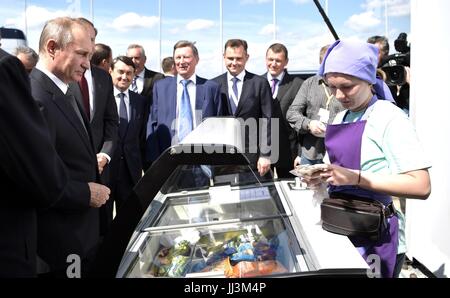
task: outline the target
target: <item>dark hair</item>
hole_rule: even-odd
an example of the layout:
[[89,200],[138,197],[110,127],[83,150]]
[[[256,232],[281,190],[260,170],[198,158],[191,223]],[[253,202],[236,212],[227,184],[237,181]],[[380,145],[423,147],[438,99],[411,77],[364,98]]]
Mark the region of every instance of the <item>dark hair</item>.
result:
[[286,47],[283,44],[279,43],[274,43],[267,49],[266,54],[267,56],[268,51],[271,50],[275,53],[284,53],[285,59],[288,60],[288,51]]
[[225,43],[224,50],[225,52],[228,47],[235,48],[240,47],[242,46],[247,54],[248,45],[246,41],[241,39],[230,39]]
[[161,65],[164,73],[169,72],[172,68],[174,64],[174,60],[173,57],[172,57],[168,56],[170,57],[165,57],[162,61]]
[[199,56],[198,51],[195,45],[195,42],[193,42],[185,40],[180,40],[174,45],[173,52],[174,52],[174,54],[176,49],[186,47],[190,47],[192,50],[194,55],[198,60],[199,58]]
[[376,36],[369,37],[367,41],[368,43],[375,44],[380,44],[381,46],[380,51],[382,52],[382,56],[387,56],[389,53],[389,44],[388,40],[385,36],[381,36],[375,35]]
[[114,58],[111,65],[111,69],[114,70],[114,67],[117,62],[120,61],[129,66],[133,67],[134,71],[136,69],[135,64],[133,62],[132,58],[125,56],[119,56],[115,58]]
[[112,55],[112,51],[110,47],[107,45],[101,43],[97,43],[95,46],[95,50],[92,56],[91,61],[92,64],[98,66],[104,59],[108,60],[108,58]]

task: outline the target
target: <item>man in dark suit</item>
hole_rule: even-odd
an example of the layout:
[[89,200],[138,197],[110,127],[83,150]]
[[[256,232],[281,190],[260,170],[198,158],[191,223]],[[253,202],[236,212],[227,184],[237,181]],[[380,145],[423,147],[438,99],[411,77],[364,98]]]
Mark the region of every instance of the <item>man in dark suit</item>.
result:
[[[195,70],[199,60],[198,50],[192,42],[186,41],[180,41],[175,44],[173,53],[178,76],[172,77],[168,77],[155,83],[153,94],[154,100],[150,117],[147,124],[147,135],[146,156],[148,161],[152,162],[157,159],[162,152],[170,146],[179,142],[184,136],[180,136],[180,131],[185,131],[183,125],[190,125],[189,129],[193,129],[201,122],[203,118],[223,115],[222,104],[220,97],[220,86],[215,82],[200,77],[195,74]],[[181,106],[183,96],[184,88],[186,88],[190,102],[190,123],[186,123],[181,120],[185,119],[179,115],[183,112]]]
[[151,106],[153,102],[153,89],[154,83],[158,80],[163,79],[165,76],[161,73],[150,70],[145,67],[147,59],[144,48],[140,45],[136,44],[132,44],[128,46],[126,57],[127,56],[131,58],[135,64],[136,68],[136,74],[134,79],[130,88],[132,91],[140,94],[147,98],[147,108],[150,113]]
[[[153,103],[153,89],[155,82],[166,77],[162,74],[148,69],[145,66],[147,59],[143,46],[136,44],[129,44],[127,51],[127,56],[133,59],[136,67],[136,73],[131,85],[130,90],[136,93],[140,94],[146,98],[146,121],[148,121],[151,112],[151,108]],[[151,163],[147,162],[146,158],[143,155],[144,165],[144,171],[150,167]]]
[[92,46],[89,35],[85,34],[85,26],[78,20],[65,17],[51,20],[47,22],[41,34],[39,47],[40,61],[30,75],[32,92],[33,96],[38,103],[49,127],[50,135],[57,152],[66,165],[70,178],[67,188],[60,200],[53,207],[38,212],[38,255],[48,266],[47,271],[42,268],[41,272],[50,271],[49,275],[64,277],[71,260],[77,256],[81,261],[81,272],[85,273],[89,268],[89,262],[95,254],[99,239],[99,217],[98,208],[104,204],[109,197],[110,190],[105,186],[97,183],[99,178],[96,155],[93,146],[89,121],[68,86],[69,82],[81,80],[82,75],[89,66],[89,58],[92,51]]
[[110,187],[112,191],[112,197],[116,205],[116,211],[119,213],[123,204],[131,193],[133,188],[142,176],[142,160],[141,158],[145,142],[145,131],[146,127],[145,116],[145,97],[129,90],[130,85],[135,73],[135,66],[131,58],[124,56],[119,56],[112,61],[110,73],[114,87],[114,96],[119,112],[120,117],[119,132],[119,139],[111,163],[111,180]]
[[286,67],[289,61],[287,48],[282,44],[278,43],[274,43],[266,50],[266,60],[267,72],[262,76],[268,80],[271,87],[273,103],[272,119],[278,119],[278,134],[279,146],[278,150],[279,154],[279,159],[274,165],[279,178],[289,178],[294,177],[289,172],[293,167],[294,160],[297,155],[299,143],[297,133],[289,124],[286,119],[286,112],[294,99],[303,82],[300,78],[291,76],[286,69]]
[[100,43],[96,43],[95,46],[94,52],[91,58],[91,65],[94,65],[106,71],[108,73],[112,62],[112,50],[108,45]]
[[[90,123],[95,151],[97,155],[98,166],[101,177],[103,183],[107,183],[109,179],[109,173],[103,173],[113,154],[118,137],[118,118],[117,109],[113,95],[113,87],[110,75],[106,72],[90,63],[90,68],[86,70],[81,80],[74,89],[76,97],[84,108],[84,110]],[[85,25],[86,31],[89,35],[91,40],[93,53],[95,50],[95,42],[97,31],[93,24],[88,20],[84,18],[77,19]]]
[[[221,94],[222,100],[225,104],[228,115],[243,119],[247,124],[255,120],[257,126],[254,131],[246,128],[245,134],[246,152],[252,163],[256,164],[259,173],[262,177],[270,170],[271,158],[277,160],[278,158],[276,150],[278,146],[271,150],[271,130],[272,100],[270,87],[266,79],[245,70],[245,66],[249,56],[247,52],[247,41],[239,39],[231,39],[226,42],[224,52],[224,61],[228,71],[213,80],[221,84]],[[251,141],[254,136],[257,136],[256,145]]]
[[[94,66],[91,61],[90,68],[85,71],[81,81],[77,83],[73,83],[75,96],[81,105],[83,106],[90,123],[94,148],[97,158],[98,167],[102,184],[108,185],[110,177],[109,164],[112,158],[118,139],[118,118],[117,109],[113,93],[113,87],[111,77],[109,74],[109,67],[107,72],[96,66]],[[112,212],[109,212],[108,204],[112,206],[112,201],[110,201],[100,208],[100,230],[102,236],[106,233],[112,220]],[[86,31],[90,36],[93,52],[97,51],[96,50],[95,38],[96,40],[97,30],[91,22],[84,18],[77,18],[85,25]]]
[[0,210],[0,278],[31,277],[36,276],[36,259],[37,233],[36,208],[49,208],[58,201],[64,191],[68,181],[68,177],[64,164],[58,156],[51,141],[47,126],[31,94],[29,79],[22,64],[19,60],[0,49],[0,121],[1,132],[0,137],[0,186],[2,190]]

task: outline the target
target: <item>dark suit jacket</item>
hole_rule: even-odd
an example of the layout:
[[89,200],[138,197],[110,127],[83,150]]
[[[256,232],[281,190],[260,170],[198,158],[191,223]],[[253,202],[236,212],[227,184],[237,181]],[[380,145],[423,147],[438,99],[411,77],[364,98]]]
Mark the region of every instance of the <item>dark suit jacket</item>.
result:
[[[293,159],[297,154],[299,145],[297,133],[289,124],[286,119],[286,114],[288,109],[295,97],[303,82],[302,78],[291,76],[285,69],[283,78],[279,84],[277,96],[273,102],[273,106],[272,117],[279,119],[278,135],[279,145],[279,159],[275,166],[282,168],[289,169],[293,168]],[[267,72],[261,76],[267,80]]]
[[[111,76],[101,68],[91,65],[91,69],[93,84],[93,92],[94,96],[93,101],[93,110],[91,114],[90,123],[94,148],[96,154],[101,152],[106,154],[112,158],[118,138],[118,117],[117,108],[113,93],[113,86]],[[71,83],[76,97],[82,107],[82,96],[78,84],[74,83]],[[109,175],[107,166],[102,174],[102,182],[107,183],[109,179],[105,175]]]
[[91,68],[94,86],[94,96],[93,113],[90,120],[95,152],[97,153],[102,152],[107,154],[112,157],[118,137],[118,115],[116,103],[113,93],[113,86],[111,76],[101,68],[94,66]]
[[[43,114],[48,123],[51,139],[59,156],[65,162],[70,178],[69,183],[60,201],[52,207],[38,212],[38,255],[49,264],[52,271],[65,269],[67,265],[66,260],[69,254],[78,254],[83,260],[95,253],[95,249],[99,239],[99,219],[98,209],[89,207],[90,197],[90,191],[87,183],[98,181],[97,161],[90,134],[90,126],[85,113],[81,113],[84,121],[85,127],[77,116],[66,95],[51,81],[49,77],[39,70],[35,68],[30,75],[32,91],[33,96],[40,106]],[[82,111],[82,106],[78,104],[78,108]]]
[[[256,162],[258,156],[270,157],[271,155],[270,149],[271,143],[271,127],[272,105],[271,89],[266,79],[262,78],[262,77],[246,71],[241,94],[235,112],[233,116],[237,118],[241,118],[245,121],[252,118],[255,119],[258,126],[258,131],[261,131],[260,123],[260,119],[265,119],[267,124],[265,130],[267,138],[267,141],[260,137],[260,133],[246,130],[245,134],[246,138],[245,141],[247,154],[250,150],[249,158],[254,162]],[[226,107],[226,115],[232,115],[231,111],[230,98],[228,91],[227,73],[225,73],[213,79],[221,85],[221,97],[222,101]],[[258,137],[257,144],[258,148],[258,152],[253,152],[253,148],[249,148],[249,136],[252,137],[256,134]]]
[[145,97],[142,96],[129,90],[130,102],[130,117],[125,135],[119,137],[118,143],[111,163],[111,181],[116,181],[119,171],[120,159],[123,157],[127,166],[129,174],[135,185],[141,177],[143,167],[141,155],[144,149],[146,125],[145,120]]
[[146,116],[147,116],[147,120],[150,113],[152,104],[153,104],[153,89],[155,82],[161,79],[165,78],[164,74],[150,70],[146,68],[145,67],[144,78],[144,84],[142,92],[140,94],[145,97],[147,98],[147,100],[146,107],[148,112]]
[[19,60],[0,49],[0,127],[2,127],[0,135],[0,192],[0,278],[23,277],[33,277],[36,273],[36,240],[37,233],[36,208],[46,208],[56,203],[60,197],[68,181],[68,177],[64,164],[59,158],[52,144],[46,123],[35,102],[32,98],[28,76],[22,64]]
[[158,80],[163,79],[165,78],[164,74],[150,70],[146,68],[145,67],[144,78],[144,86],[142,91],[140,94],[146,97],[152,98],[153,93],[153,89],[154,83]]
[[[110,74],[98,67],[91,64],[91,70],[93,85],[93,111],[91,112],[90,123],[95,153],[97,154],[101,152],[107,154],[112,159],[118,140],[118,115],[116,103],[113,93],[113,86]],[[109,225],[109,220],[104,218],[109,216],[105,212],[106,204],[100,208],[101,233],[103,234]],[[105,166],[101,175],[101,183],[107,185],[110,179],[110,163]],[[83,107],[81,92],[77,83],[71,83],[77,99]],[[112,212],[111,219],[112,221]]]
[[[153,95],[154,101],[151,114],[147,124],[146,156],[148,161],[155,161],[163,151],[172,145],[172,140],[176,131],[175,122],[177,110],[177,77],[169,77],[156,82],[153,91]],[[204,118],[224,115],[222,104],[220,97],[220,87],[217,83],[197,76],[196,79],[196,98],[195,111],[201,110],[202,119],[196,119],[198,125]]]

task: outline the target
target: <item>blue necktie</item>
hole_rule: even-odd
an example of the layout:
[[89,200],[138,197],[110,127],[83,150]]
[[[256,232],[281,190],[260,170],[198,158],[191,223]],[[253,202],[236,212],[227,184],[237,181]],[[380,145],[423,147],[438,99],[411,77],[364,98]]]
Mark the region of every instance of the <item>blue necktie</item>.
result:
[[189,94],[187,89],[187,85],[192,81],[190,80],[182,80],[181,83],[183,86],[183,90],[181,98],[179,114],[179,121],[178,138],[181,142],[186,136],[188,134],[193,130],[193,118],[192,114]]
[[120,121],[119,122],[119,131],[122,137],[125,133],[128,125],[128,117],[127,110],[124,98],[125,96],[125,94],[124,93],[120,93],[119,96],[120,97],[119,114]]
[[[232,81],[233,82],[232,89],[236,99],[237,100],[239,99],[238,94],[237,81],[238,83],[239,79],[240,78],[234,77],[233,76]],[[230,102],[233,116],[236,110],[237,106],[233,99],[234,98],[230,98]]]

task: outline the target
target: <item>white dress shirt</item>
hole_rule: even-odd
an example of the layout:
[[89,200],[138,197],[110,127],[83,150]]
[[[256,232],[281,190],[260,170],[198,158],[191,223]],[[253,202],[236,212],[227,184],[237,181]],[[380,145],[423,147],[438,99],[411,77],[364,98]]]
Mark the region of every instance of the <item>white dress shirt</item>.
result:
[[144,81],[145,67],[140,73],[136,75],[136,83],[138,92],[137,93],[141,94],[142,90],[143,92],[144,85]]
[[92,73],[91,69],[90,68],[85,71],[84,76],[86,79],[88,85],[89,97],[89,101],[91,120],[93,117],[94,100],[93,102],[94,95],[94,89]]
[[239,100],[239,99],[242,93],[243,83],[244,78],[246,73],[246,71],[245,70],[236,76],[239,80],[237,83],[238,96],[236,99],[233,89],[233,83],[232,79],[235,77],[228,72],[227,72],[228,92],[229,96],[231,96],[237,108]]

